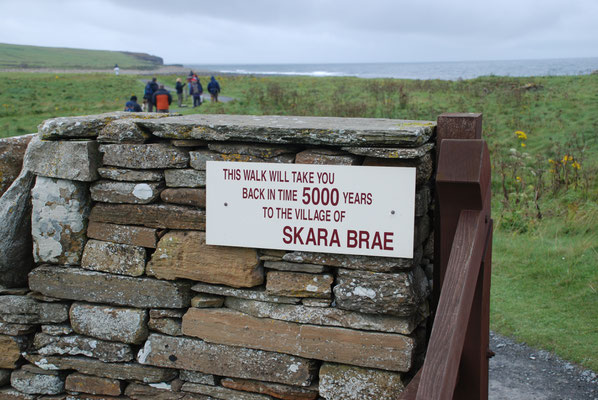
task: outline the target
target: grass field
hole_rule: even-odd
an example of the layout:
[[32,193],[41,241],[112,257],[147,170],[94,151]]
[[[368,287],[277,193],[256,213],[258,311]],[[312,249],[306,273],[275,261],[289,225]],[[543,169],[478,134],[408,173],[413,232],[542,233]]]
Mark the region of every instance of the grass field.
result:
[[0,43],[0,68],[54,68],[58,69],[62,68],[85,69],[112,69],[116,63],[120,68],[137,69],[144,69],[155,68],[157,65],[155,59],[144,59],[129,53],[114,51],[88,50],[83,49],[61,48],[31,46],[8,44]]
[[[484,112],[484,136],[491,146],[493,165],[493,211],[496,229],[494,247],[492,299],[492,328],[538,347],[553,351],[562,357],[598,371],[598,184],[595,177],[598,170],[598,75],[585,76],[521,78],[489,77],[454,82],[380,79],[224,76],[219,78],[223,94],[237,99],[231,103],[205,104],[198,108],[170,109],[182,112],[342,116],[434,120],[441,112]],[[99,113],[121,109],[131,93],[142,98],[143,84],[140,77],[102,74],[72,75],[0,73],[0,137],[35,132],[37,124],[50,117]],[[167,85],[174,86],[175,76],[160,78]]]

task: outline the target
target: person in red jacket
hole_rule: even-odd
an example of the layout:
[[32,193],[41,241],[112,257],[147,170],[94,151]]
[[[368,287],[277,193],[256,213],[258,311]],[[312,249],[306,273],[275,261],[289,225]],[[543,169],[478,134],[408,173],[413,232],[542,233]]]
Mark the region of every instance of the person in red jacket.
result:
[[153,95],[153,104],[155,104],[157,112],[168,113],[169,111],[169,106],[172,101],[172,97],[170,93],[165,89],[164,85],[160,85],[158,90]]

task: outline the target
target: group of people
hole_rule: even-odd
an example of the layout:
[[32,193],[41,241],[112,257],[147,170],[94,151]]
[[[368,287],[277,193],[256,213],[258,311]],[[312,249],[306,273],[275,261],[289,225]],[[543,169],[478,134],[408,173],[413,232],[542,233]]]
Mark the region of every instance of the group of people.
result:
[[[138,112],[144,111],[153,112],[155,107],[156,112],[167,113],[172,102],[172,97],[170,93],[163,84],[158,84],[157,80],[154,76],[147,84],[144,91],[143,106],[137,104],[137,96],[132,96],[129,101],[125,104],[125,111]],[[193,99],[193,107],[201,106],[201,97],[203,90],[199,77],[191,70],[187,78],[188,93]],[[220,86],[213,75],[208,85],[207,89],[210,94],[212,102],[218,102],[218,96],[221,90]],[[178,106],[183,108],[183,99],[185,86],[180,78],[177,78],[175,88],[177,95]]]

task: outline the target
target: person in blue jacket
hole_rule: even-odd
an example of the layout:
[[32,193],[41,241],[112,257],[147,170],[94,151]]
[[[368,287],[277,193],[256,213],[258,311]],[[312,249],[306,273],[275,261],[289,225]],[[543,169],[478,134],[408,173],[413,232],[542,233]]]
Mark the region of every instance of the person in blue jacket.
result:
[[124,112],[125,111],[130,112],[141,112],[142,110],[141,106],[137,103],[137,98],[134,94],[127,103],[126,101]]
[[207,89],[211,96],[211,102],[218,102],[218,96],[220,92],[220,86],[219,84],[214,77],[215,76],[211,76],[211,79],[207,87]]

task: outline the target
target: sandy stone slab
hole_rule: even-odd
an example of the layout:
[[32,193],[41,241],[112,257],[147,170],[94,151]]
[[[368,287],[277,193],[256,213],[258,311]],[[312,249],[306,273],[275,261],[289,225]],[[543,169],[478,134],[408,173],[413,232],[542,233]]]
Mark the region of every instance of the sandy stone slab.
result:
[[295,163],[300,164],[332,165],[356,165],[360,163],[361,157],[337,151],[326,149],[309,149],[298,153],[295,158]]
[[240,154],[236,153],[226,154],[216,152],[209,150],[199,150],[190,152],[190,166],[197,170],[206,170],[206,161],[223,161],[246,162],[263,162],[286,163],[293,163],[295,159],[295,154],[283,154],[269,158],[258,157],[258,156],[247,154]]
[[220,296],[211,295],[205,294],[200,294],[193,297],[191,301],[191,306],[199,308],[216,308],[221,307],[224,303],[224,297]]
[[64,388],[64,374],[57,372],[51,372],[40,370],[37,372],[27,369],[23,369],[19,370],[15,370],[11,375],[11,386],[21,392],[29,394],[38,394],[55,395],[63,392]]
[[315,400],[318,396],[318,390],[317,386],[306,388],[258,381],[234,378],[225,378],[221,380],[221,385],[227,388],[243,391],[253,392],[268,395],[275,398],[285,400]]
[[153,309],[149,311],[149,314],[150,318],[154,319],[165,318],[181,318],[185,314],[185,310],[169,309]]
[[198,188],[202,188],[206,186],[206,172],[193,169],[169,169],[164,171],[166,184],[167,187]]
[[101,157],[98,148],[98,143],[94,141],[46,141],[32,140],[30,144],[29,151],[30,162],[28,164],[29,168],[35,175],[68,180],[90,182],[96,180],[98,177],[97,169],[101,166]]
[[190,188],[166,188],[161,193],[161,197],[162,201],[168,203],[192,206],[197,207],[205,208],[206,204],[206,189]]
[[119,396],[122,392],[120,380],[82,374],[80,373],[73,373],[68,375],[65,382],[65,388],[67,391],[88,393],[98,395]]
[[140,344],[147,338],[148,332],[147,323],[148,319],[146,310],[139,309],[118,307],[80,303],[73,303],[70,309],[70,319],[72,327],[77,333],[101,339],[126,343],[136,344]]
[[268,318],[278,320],[306,324],[343,327],[348,328],[392,333],[409,334],[416,328],[416,321],[412,318],[405,318],[357,313],[336,308],[310,307],[302,305],[279,304],[227,297],[225,303],[228,308],[259,318]]
[[95,201],[109,203],[146,204],[151,203],[159,197],[161,191],[164,187],[163,183],[147,182],[122,182],[105,180],[101,180],[93,183],[90,188],[91,198]]
[[146,249],[143,247],[97,240],[93,239],[87,241],[81,261],[81,267],[85,269],[111,273],[122,275],[135,276],[143,275],[145,271],[146,255]]
[[103,241],[150,248],[155,248],[158,241],[157,229],[136,226],[109,224],[93,221],[88,223],[87,236],[92,239],[97,239]]
[[177,376],[177,371],[172,369],[160,368],[132,363],[107,363],[94,359],[82,357],[58,356],[46,356],[30,354],[26,354],[25,357],[28,361],[45,370],[75,370],[84,374],[116,379],[137,381],[149,383],[170,381]]
[[263,283],[263,271],[259,264],[258,253],[255,249],[205,245],[205,232],[189,231],[170,231],[160,239],[156,250],[147,266],[147,273],[160,279],[171,279],[182,278],[216,284],[223,284],[234,287],[253,287]]
[[213,375],[262,380],[300,386],[309,386],[312,380],[315,362],[310,360],[285,354],[210,343],[199,339],[183,337],[173,337],[155,334],[151,334],[138,355],[138,362],[144,364],[195,371]]
[[92,209],[89,218],[90,221],[127,225],[140,225],[152,228],[157,228],[205,230],[205,210],[175,205],[165,204],[134,205],[130,204],[119,204],[97,203]]
[[7,369],[13,369],[17,368],[17,363],[21,356],[21,352],[26,348],[28,342],[27,337],[23,336],[12,336],[0,335],[0,368]]
[[434,143],[427,143],[422,146],[414,148],[400,148],[378,147],[343,147],[342,150],[343,150],[356,155],[378,158],[395,159],[417,159],[431,152],[434,147]]
[[141,308],[179,308],[188,307],[190,303],[190,293],[188,283],[170,282],[148,278],[139,278],[109,274],[73,268],[64,268],[52,266],[42,266],[33,270],[29,275],[30,287],[43,294],[55,297],[82,301],[97,302]]
[[123,119],[110,122],[101,129],[97,138],[98,142],[103,143],[143,143],[148,140],[151,136],[139,128],[132,119]]
[[87,218],[89,214],[90,204],[88,185],[84,183],[38,176],[35,185],[32,190],[32,231],[34,260],[39,263],[47,262],[61,264],[79,265],[84,246],[86,242]]
[[[252,317],[232,310],[220,309],[206,309],[190,308],[183,318],[183,333],[188,336],[198,337],[208,342],[285,353],[307,358],[396,371],[408,371],[411,367],[415,343],[413,339],[402,335],[385,333],[359,331],[350,329],[300,324]],[[221,329],[224,325],[228,329]]]
[[414,265],[418,265],[421,258],[421,249],[415,249],[413,259],[366,256],[347,255],[299,251],[287,253],[283,256],[283,260],[291,262],[300,263],[316,264],[335,267],[340,267],[348,269],[373,271],[376,272],[392,272],[400,270],[411,269]]
[[223,387],[186,382],[182,387],[182,391],[201,394],[219,399],[252,400],[269,400],[272,399],[268,396],[239,391]]
[[102,167],[98,169],[98,173],[101,178],[117,181],[140,182],[158,182],[164,180],[164,175],[162,171],[158,170],[155,171],[151,170],[138,170],[110,167]]
[[103,155],[103,165],[127,168],[142,169],[186,168],[189,164],[189,157],[188,152],[165,143],[154,143],[152,144],[105,144],[99,146],[99,150]]
[[78,335],[58,336],[53,336],[42,333],[36,333],[33,345],[39,355],[81,355],[98,359],[104,362],[125,362],[133,360],[134,357],[130,346],[126,344],[107,341]]
[[427,294],[427,280],[421,268],[416,268],[412,271],[395,273],[394,274],[344,270],[339,270],[337,281],[334,291],[335,300],[338,307],[342,309],[375,314],[388,314],[398,316],[410,316],[415,314],[421,302]]
[[32,324],[55,323],[60,323],[68,320],[68,305],[64,304],[57,304],[41,302],[29,296],[6,295],[0,297],[0,320],[8,323],[21,324]]
[[328,274],[312,274],[295,272],[277,271],[268,271],[266,281],[266,292],[271,295],[297,297],[330,298],[332,292],[331,287],[334,277]]
[[301,304],[302,304],[309,307],[330,307],[332,304],[333,300],[331,299],[326,299],[308,298],[304,298],[301,300]]
[[405,388],[400,374],[394,372],[371,369],[339,364],[323,363],[320,369],[320,382],[319,387],[320,395],[328,400],[396,400]]
[[361,146],[365,144],[379,146],[400,146],[417,147],[428,141],[434,131],[436,122],[395,120],[390,119],[318,117],[216,115],[202,114],[195,114],[176,118],[165,118],[158,120],[149,120],[137,122],[140,126],[152,132],[155,136],[173,139],[200,139],[219,142],[226,141],[252,142],[274,144],[305,144],[314,145]]

